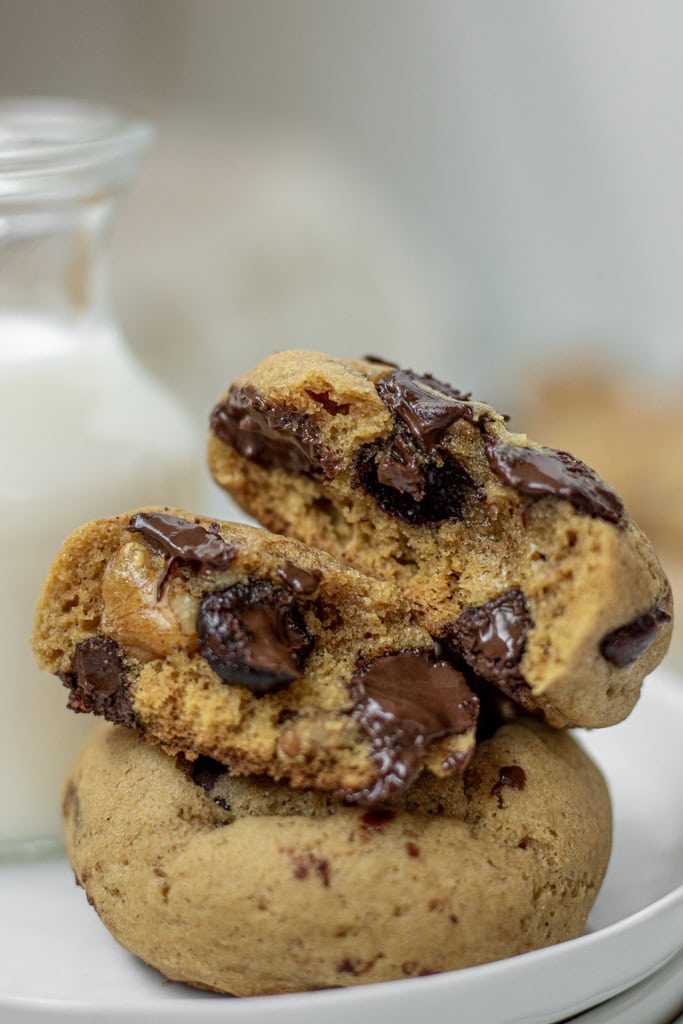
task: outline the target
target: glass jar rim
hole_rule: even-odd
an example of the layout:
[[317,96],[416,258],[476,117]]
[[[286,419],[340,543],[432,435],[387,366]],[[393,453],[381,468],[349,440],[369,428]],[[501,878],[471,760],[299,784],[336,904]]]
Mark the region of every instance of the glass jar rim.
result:
[[108,107],[86,101],[48,97],[0,98],[0,199],[7,200],[49,195],[74,195],[91,189],[99,190],[126,185],[137,168],[137,155],[153,141],[154,129],[149,122]]

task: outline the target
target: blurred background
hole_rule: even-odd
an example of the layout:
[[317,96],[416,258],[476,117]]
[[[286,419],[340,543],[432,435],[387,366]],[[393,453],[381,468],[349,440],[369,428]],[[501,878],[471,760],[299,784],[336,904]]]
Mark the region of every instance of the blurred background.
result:
[[591,461],[625,496],[631,513],[653,536],[672,576],[682,579],[683,373],[683,131],[683,7],[675,0],[409,0],[0,0],[0,94],[67,95],[132,109],[156,122],[159,134],[115,225],[113,274],[117,311],[131,345],[145,364],[178,395],[203,438],[208,410],[233,378],[273,349],[302,346],[350,356],[372,352],[444,378],[512,412],[514,427]]

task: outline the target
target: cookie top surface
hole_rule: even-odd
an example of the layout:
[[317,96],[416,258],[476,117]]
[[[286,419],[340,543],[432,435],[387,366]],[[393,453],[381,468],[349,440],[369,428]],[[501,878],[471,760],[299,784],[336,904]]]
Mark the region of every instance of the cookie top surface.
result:
[[145,738],[189,757],[207,755],[241,773],[264,773],[297,785],[341,792],[364,805],[387,799],[407,786],[426,768],[441,776],[462,770],[472,753],[479,702],[460,672],[436,656],[430,634],[414,620],[400,595],[391,584],[368,578],[319,551],[252,527],[214,522],[171,509],[148,509],[83,525],[67,539],[49,574],[38,603],[33,641],[39,664],[60,677],[69,690],[69,706],[138,730]]
[[209,764],[176,762],[124,729],[105,727],[93,736],[75,765],[65,790],[66,843],[76,875],[105,924],[122,944],[176,980],[242,995],[374,982],[448,970],[511,955],[579,935],[599,887],[609,858],[611,830],[609,801],[602,777],[569,736],[527,721],[506,726],[479,746],[466,775],[440,780],[425,773],[392,808],[366,809],[341,805],[332,795],[212,770]]
[[234,383],[212,412],[208,462],[215,480],[266,526],[321,548],[370,575],[390,580],[401,589],[420,622],[437,638],[458,668],[496,685],[529,710],[542,711],[553,724],[608,725],[625,718],[637,699],[642,681],[666,652],[671,631],[671,590],[647,538],[630,519],[619,496],[592,469],[568,453],[545,447],[507,429],[504,415],[445,383],[377,361],[346,361],[311,352],[285,352],[274,355]]

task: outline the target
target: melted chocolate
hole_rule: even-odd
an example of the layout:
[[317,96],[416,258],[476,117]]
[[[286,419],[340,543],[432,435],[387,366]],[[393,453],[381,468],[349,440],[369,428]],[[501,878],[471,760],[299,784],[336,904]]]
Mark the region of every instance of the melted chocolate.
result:
[[402,433],[397,433],[393,438],[389,452],[377,464],[376,477],[379,484],[384,487],[389,488],[402,494],[408,494],[417,502],[423,501],[427,492],[427,482],[423,469],[424,459],[420,457],[414,445]]
[[131,532],[138,532],[163,553],[166,563],[157,587],[157,601],[161,598],[172,569],[176,562],[182,562],[203,571],[220,570],[227,568],[235,556],[235,549],[219,535],[217,524],[212,524],[208,531],[197,522],[190,522],[181,518],[161,513],[138,513],[131,518],[128,528]]
[[406,457],[394,441],[387,455],[382,455],[382,448],[375,443],[363,447],[359,453],[352,485],[362,489],[374,499],[382,511],[389,515],[415,525],[434,524],[446,521],[458,521],[463,519],[467,500],[479,492],[468,471],[448,452],[444,451],[429,459]]
[[502,676],[516,671],[524,653],[527,635],[532,623],[523,593],[514,588],[480,606],[466,609],[455,622],[449,625],[446,639],[451,650],[457,652],[477,675],[494,683]]
[[71,671],[61,675],[62,681],[70,690],[67,706],[78,713],[87,712],[102,716],[111,722],[133,728],[137,727],[138,723],[130,697],[127,677],[120,648],[112,637],[98,635],[75,645]]
[[388,799],[409,785],[417,775],[430,751],[431,744],[446,737],[463,733],[476,725],[479,701],[467,685],[463,676],[446,662],[434,660],[430,650],[407,650],[387,654],[374,659],[358,670],[351,680],[350,689],[355,705],[352,715],[370,738],[371,758],[378,770],[376,779],[365,789],[346,795],[349,799],[368,805]]
[[368,444],[359,452],[353,483],[371,496],[385,513],[416,525],[462,520],[467,497],[480,493],[469,472],[451,453],[439,447],[445,431],[458,419],[476,420],[475,408],[466,395],[428,375],[420,376],[412,372],[395,369],[376,382],[377,393],[394,418],[394,431],[388,441]]
[[600,651],[603,657],[612,664],[619,668],[624,667],[634,661],[647,650],[654,643],[660,625],[671,621],[671,615],[656,607],[654,610],[637,616],[627,624],[608,633],[602,640],[600,644]]
[[299,677],[304,664],[316,640],[306,629],[304,621],[291,593],[267,581],[257,581],[252,583],[237,584],[227,589],[206,595],[201,601],[197,622],[200,651],[211,667],[225,683],[244,685],[257,697],[280,690]]
[[591,468],[569,454],[549,448],[525,448],[499,442],[490,441],[485,451],[491,470],[508,485],[530,498],[554,497],[568,500],[578,512],[615,523],[623,523],[624,509],[620,498]]
[[497,796],[499,808],[503,806],[503,800],[502,795],[505,787],[522,791],[525,787],[527,778],[524,769],[517,765],[503,766],[499,770],[499,781],[491,788],[491,795]]
[[537,710],[531,691],[519,667],[525,650],[528,633],[533,624],[523,593],[517,589],[512,589],[478,607],[468,608],[453,622],[447,625],[442,642],[446,653],[457,667],[465,666],[479,679],[491,683],[521,706],[535,714]]
[[216,406],[211,415],[211,428],[218,439],[234,448],[242,456],[267,467],[279,468],[291,473],[332,477],[338,468],[337,456],[323,443],[318,429],[310,415],[270,403],[250,387],[233,387],[224,401]]
[[319,588],[322,578],[322,573],[317,570],[308,571],[301,568],[288,561],[284,566],[276,571],[276,575],[284,584],[290,590],[297,596],[312,596]]
[[423,450],[432,450],[440,443],[446,430],[458,419],[475,420],[475,408],[469,400],[469,394],[464,394],[428,374],[420,376],[411,371],[397,369],[382,377],[376,384],[377,393],[388,409],[404,423],[417,445]]

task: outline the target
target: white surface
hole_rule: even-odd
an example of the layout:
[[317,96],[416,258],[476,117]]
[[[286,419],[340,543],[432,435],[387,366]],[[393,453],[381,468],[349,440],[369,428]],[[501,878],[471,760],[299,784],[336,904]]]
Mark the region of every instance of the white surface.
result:
[[169,982],[128,954],[110,937],[87,904],[64,861],[0,867],[0,1020],[9,1022],[86,1021],[107,1024],[124,1021],[221,1020],[230,1024],[243,1021],[288,1024],[349,1024],[375,1024],[378,1019],[404,1024],[429,1017],[430,1024],[452,1024],[455,1019],[486,1024],[548,1024],[578,1013],[635,985],[671,959],[683,947],[683,819],[680,780],[683,775],[683,681],[660,669],[647,683],[643,699],[627,723],[585,736],[585,742],[606,773],[612,791],[616,821],[614,859],[589,924],[589,934],[571,942],[501,962],[432,977],[342,990],[241,1000],[199,993]]
[[683,950],[668,963],[645,980],[610,1000],[571,1019],[572,1024],[683,1024],[683,1016],[674,1021],[672,1017],[683,1010]]
[[3,650],[2,695],[2,742],[0,746],[0,842],[56,837],[60,835],[59,793],[69,765],[92,725],[88,717],[65,714],[66,692],[58,682],[37,668],[29,643],[35,604],[48,568],[68,533],[85,521],[153,503],[196,508],[198,453],[192,428],[178,404],[133,360],[115,329],[101,321],[84,318],[71,325],[26,313],[0,313],[0,533],[4,539],[0,580],[0,644]]

